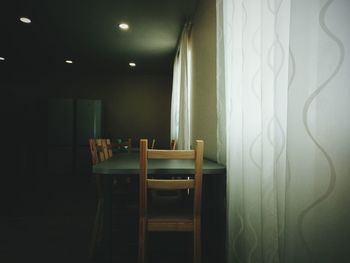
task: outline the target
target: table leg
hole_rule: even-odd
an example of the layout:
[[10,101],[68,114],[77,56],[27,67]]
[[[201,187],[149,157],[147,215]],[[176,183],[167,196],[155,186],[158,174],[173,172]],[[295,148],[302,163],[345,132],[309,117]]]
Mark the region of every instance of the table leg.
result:
[[104,212],[103,221],[104,228],[103,241],[103,254],[102,256],[103,262],[108,263],[112,262],[112,183],[113,179],[112,176],[105,176],[104,179],[104,209],[103,214]]

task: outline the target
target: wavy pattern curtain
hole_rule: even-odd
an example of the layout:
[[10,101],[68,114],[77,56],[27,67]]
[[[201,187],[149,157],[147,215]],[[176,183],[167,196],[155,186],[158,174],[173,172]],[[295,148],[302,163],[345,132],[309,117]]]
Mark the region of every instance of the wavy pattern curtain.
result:
[[217,0],[218,119],[218,159],[227,164],[227,219],[228,235],[227,242],[228,262],[349,262],[350,212],[349,206],[350,196],[350,85],[350,0]]
[[192,72],[191,45],[190,36],[191,24],[187,23],[183,29],[174,63],[173,72],[173,87],[172,91],[171,114],[171,139],[177,140],[177,149],[190,149],[191,131],[191,106],[192,78],[191,80]]

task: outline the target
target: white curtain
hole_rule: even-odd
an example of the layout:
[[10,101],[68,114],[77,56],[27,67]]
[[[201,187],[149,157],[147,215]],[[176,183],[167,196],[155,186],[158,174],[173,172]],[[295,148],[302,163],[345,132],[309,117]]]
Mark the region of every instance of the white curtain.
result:
[[177,149],[190,149],[191,131],[191,111],[192,73],[192,62],[191,53],[192,55],[190,36],[191,24],[187,23],[183,29],[174,63],[173,78],[173,84],[171,108],[171,139],[177,140]]
[[350,0],[217,0],[217,55],[218,137],[218,160],[227,164],[227,262],[349,262],[350,212],[349,206],[350,200],[350,92]]

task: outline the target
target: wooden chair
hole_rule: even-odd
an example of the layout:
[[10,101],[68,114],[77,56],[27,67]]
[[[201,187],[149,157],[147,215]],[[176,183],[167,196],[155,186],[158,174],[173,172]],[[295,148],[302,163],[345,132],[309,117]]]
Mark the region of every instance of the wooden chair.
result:
[[[147,242],[147,232],[167,232],[176,231],[193,233],[193,250],[194,248],[193,258],[195,263],[201,262],[201,218],[202,176],[203,154],[204,145],[203,141],[196,141],[196,146],[195,150],[158,150],[148,149],[148,141],[143,138],[140,142],[140,165],[139,188],[140,195],[139,198],[139,255],[138,262],[141,263],[145,262]],[[186,215],[181,215],[180,210],[178,214],[170,215],[162,214],[152,213],[147,198],[149,189],[168,189],[172,190],[179,189],[194,189],[193,207],[192,211]],[[193,179],[152,179],[148,178],[148,159],[190,159],[194,160],[195,166],[195,172]]]
[[107,157],[109,158],[113,156],[112,145],[111,140],[107,138],[106,140],[105,138],[105,146],[107,153]]
[[109,139],[100,139],[101,141],[102,151],[104,155],[105,159],[108,159],[113,156],[111,140]]
[[[101,175],[96,174],[97,199],[97,206],[95,218],[92,230],[91,237],[89,253],[89,257],[94,258],[96,246],[99,240],[102,236],[103,224],[103,206],[104,200],[103,195],[102,184],[103,184]],[[94,139],[90,138],[89,141],[90,150],[92,166],[100,162],[100,159],[105,159],[104,152],[102,146],[103,144],[101,139]],[[100,149],[98,152],[98,145],[100,145]],[[100,154],[101,158],[98,157]]]
[[104,161],[108,159],[113,156],[113,146],[114,146],[109,138],[98,138],[100,139],[95,139],[97,155],[99,162]]
[[[91,162],[93,166],[101,161],[105,160],[104,154],[98,151],[98,145],[97,141],[101,140],[99,139],[94,139],[90,138],[89,141],[90,150],[91,158]],[[97,195],[98,197],[102,197],[102,179],[100,175],[96,175],[97,191]],[[97,157],[101,154],[101,158]],[[101,159],[103,160],[100,160]]]
[[105,148],[106,148],[106,146],[105,139],[96,139],[96,144],[97,154],[99,162],[100,162],[104,161],[108,159],[108,153]]

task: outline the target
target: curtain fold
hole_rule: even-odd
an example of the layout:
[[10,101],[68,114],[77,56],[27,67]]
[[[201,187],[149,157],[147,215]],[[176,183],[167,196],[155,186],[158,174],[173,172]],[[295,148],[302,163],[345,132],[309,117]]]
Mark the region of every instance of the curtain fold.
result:
[[350,44],[350,31],[346,25],[350,24],[350,1],[344,0],[217,0],[217,38],[218,160],[227,165],[227,262],[334,262],[346,256],[345,237],[350,234],[350,210],[343,207],[350,199],[350,193],[343,185],[350,185],[350,163],[343,160],[350,160],[350,120],[347,116],[350,111],[350,60],[348,56]]
[[177,52],[175,58],[173,68],[173,77],[171,107],[171,126],[170,124],[171,132],[171,139],[178,140],[179,126],[179,117],[180,97],[180,83],[179,79],[180,69],[179,52]]
[[192,71],[192,61],[191,54],[192,56],[190,36],[191,24],[187,23],[183,29],[174,63],[173,78],[173,84],[171,108],[171,139],[177,140],[177,149],[190,149],[191,141],[191,113]]

